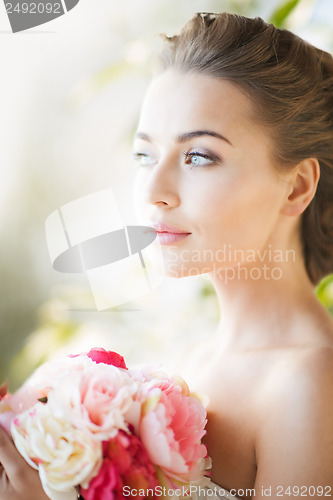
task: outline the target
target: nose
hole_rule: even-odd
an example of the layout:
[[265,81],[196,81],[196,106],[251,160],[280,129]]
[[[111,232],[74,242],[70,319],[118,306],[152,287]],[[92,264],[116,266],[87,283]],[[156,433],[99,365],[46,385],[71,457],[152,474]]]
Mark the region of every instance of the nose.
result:
[[144,197],[145,203],[167,208],[173,208],[180,205],[179,182],[179,175],[177,166],[172,164],[174,163],[166,158],[164,160],[160,160],[150,171],[146,180]]

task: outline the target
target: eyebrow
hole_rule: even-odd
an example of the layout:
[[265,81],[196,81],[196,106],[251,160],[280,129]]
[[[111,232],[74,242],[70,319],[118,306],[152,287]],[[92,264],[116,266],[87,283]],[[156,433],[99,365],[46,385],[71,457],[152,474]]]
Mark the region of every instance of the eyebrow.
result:
[[[231,141],[224,136],[216,132],[209,130],[196,130],[198,131],[194,131],[181,134],[177,136],[176,141],[180,143],[183,143],[188,141],[193,138],[205,136],[211,136],[217,138],[226,142],[230,145],[232,146],[232,145]],[[147,134],[142,132],[137,132],[136,134],[136,138],[141,139],[148,142],[153,142],[152,138]]]

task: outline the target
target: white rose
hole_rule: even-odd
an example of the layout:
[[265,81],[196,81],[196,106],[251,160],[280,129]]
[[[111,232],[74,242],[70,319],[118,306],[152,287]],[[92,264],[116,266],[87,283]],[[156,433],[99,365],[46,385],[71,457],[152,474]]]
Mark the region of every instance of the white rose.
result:
[[36,405],[18,416],[12,425],[12,435],[16,446],[19,452],[32,467],[38,469],[42,484],[47,494],[54,500],[61,498],[52,491],[66,493],[63,498],[69,499],[77,497],[68,495],[75,494],[74,487],[79,484],[86,488],[91,478],[97,474],[102,461],[102,446],[100,442],[91,438],[89,434],[73,427],[69,421],[57,418],[52,412],[48,404],[37,403]]

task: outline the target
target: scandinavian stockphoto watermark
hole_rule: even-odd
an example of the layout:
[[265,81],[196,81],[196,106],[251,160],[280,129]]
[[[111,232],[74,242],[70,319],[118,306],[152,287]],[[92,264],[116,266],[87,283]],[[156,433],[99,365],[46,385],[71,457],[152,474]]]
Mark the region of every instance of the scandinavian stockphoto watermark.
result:
[[280,280],[283,276],[283,268],[285,263],[292,262],[296,262],[296,253],[294,249],[290,249],[284,250],[273,248],[271,244],[263,249],[241,249],[233,248],[231,244],[225,244],[216,250],[206,249],[202,250],[196,249],[184,249],[180,250],[171,246],[166,249],[166,265],[167,275],[170,276],[206,274],[214,275],[226,283],[235,280]]
[[[80,273],[85,274],[90,286],[97,309],[102,310],[117,306],[142,296],[149,292],[163,280],[163,274],[156,271],[162,267],[153,265],[149,248],[156,239],[156,230],[148,226],[128,225],[124,224],[112,189],[107,189],[83,197],[70,202],[55,210],[47,217],[45,225],[47,244],[52,265],[55,270],[64,273]],[[160,255],[159,244],[157,241],[154,250],[155,257]]]
[[65,14],[74,8],[78,4],[80,0],[9,0],[4,0],[6,10],[13,33],[23,31],[49,22]]

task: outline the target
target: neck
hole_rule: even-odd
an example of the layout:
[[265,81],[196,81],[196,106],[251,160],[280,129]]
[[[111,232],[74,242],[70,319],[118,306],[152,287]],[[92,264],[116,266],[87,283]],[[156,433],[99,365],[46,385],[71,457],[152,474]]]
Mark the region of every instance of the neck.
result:
[[[256,262],[241,264],[210,275],[213,284],[216,290],[221,310],[221,319],[218,331],[224,346],[229,348],[252,349],[275,347],[283,345],[290,345],[300,341],[306,341],[305,337],[300,336],[300,326],[304,321],[304,326],[309,311],[314,308],[317,302],[312,284],[307,275],[300,250],[295,248],[293,252],[274,251],[273,246],[269,245],[266,252],[258,253]],[[297,323],[297,328],[293,333],[293,326]]]

